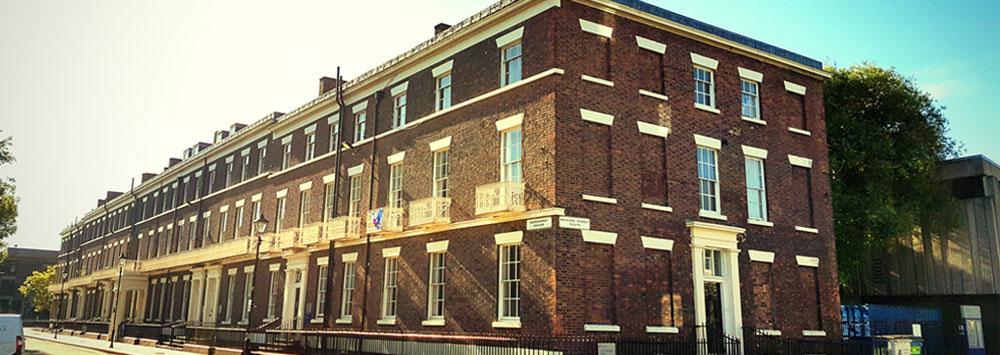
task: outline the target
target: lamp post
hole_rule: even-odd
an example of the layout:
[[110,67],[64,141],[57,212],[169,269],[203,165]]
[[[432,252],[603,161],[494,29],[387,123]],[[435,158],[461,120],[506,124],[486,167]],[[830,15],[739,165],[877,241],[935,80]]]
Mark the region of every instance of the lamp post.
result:
[[262,241],[261,235],[265,230],[268,222],[261,214],[252,224],[253,231],[256,237],[256,249],[251,282],[247,282],[249,289],[249,303],[246,310],[248,317],[244,337],[244,346],[242,354],[251,355],[250,342],[250,338],[249,338],[251,327],[252,312],[254,308],[254,301],[253,292],[258,268],[260,248]]
[[111,330],[110,343],[109,348],[113,348],[119,322],[117,322],[117,308],[120,301],[121,281],[122,283],[123,270],[127,260],[125,254],[121,254],[119,258],[119,276],[112,302],[111,323],[112,328]]
[[[62,313],[64,306],[61,301],[59,304],[59,312],[57,312],[56,317],[58,322],[57,324],[57,328],[54,333],[54,339],[57,339],[58,332],[60,332],[62,328],[62,320],[59,313]],[[65,295],[64,293],[65,287],[65,283],[68,276],[68,273],[64,271],[61,274],[61,287],[60,296],[65,299]]]

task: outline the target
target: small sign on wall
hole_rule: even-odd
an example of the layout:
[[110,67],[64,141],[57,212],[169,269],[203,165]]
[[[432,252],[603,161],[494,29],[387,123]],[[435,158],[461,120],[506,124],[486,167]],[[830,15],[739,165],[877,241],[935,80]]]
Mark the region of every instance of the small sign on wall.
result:
[[548,229],[552,227],[552,217],[546,217],[544,218],[540,218],[527,220],[526,225],[526,230],[533,230]]
[[567,229],[590,230],[590,220],[587,218],[561,216],[563,217],[559,217],[559,227]]
[[615,355],[616,352],[615,343],[598,343],[597,345],[598,349],[597,354],[600,355]]

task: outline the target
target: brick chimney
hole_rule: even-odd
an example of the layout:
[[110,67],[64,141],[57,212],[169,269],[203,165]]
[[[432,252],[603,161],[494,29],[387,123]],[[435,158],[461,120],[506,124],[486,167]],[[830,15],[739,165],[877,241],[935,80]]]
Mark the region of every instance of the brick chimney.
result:
[[157,175],[158,174],[152,173],[143,173],[141,176],[141,183],[144,183],[150,179],[151,179]]
[[105,199],[99,199],[97,203],[97,206],[100,207],[105,204]]
[[107,191],[105,200],[108,201],[110,201],[119,196],[122,195],[122,192],[111,191]]
[[169,158],[167,169],[181,162],[182,160],[178,158]]
[[435,34],[436,35],[437,35],[447,30],[453,26],[444,23],[440,23],[434,26]]
[[319,95],[322,95],[332,90],[335,90],[337,87],[338,80],[334,78],[326,77],[325,76],[320,78]]

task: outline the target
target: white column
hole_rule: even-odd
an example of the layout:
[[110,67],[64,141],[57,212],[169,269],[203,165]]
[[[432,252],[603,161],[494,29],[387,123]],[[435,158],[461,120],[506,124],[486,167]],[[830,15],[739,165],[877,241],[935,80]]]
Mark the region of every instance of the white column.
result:
[[192,275],[191,280],[192,280],[189,299],[190,299],[187,319],[192,322],[197,323],[201,323],[202,321],[201,316],[202,290],[205,277],[205,270],[201,269],[196,270],[192,270]]
[[219,291],[221,275],[221,265],[206,269],[206,281],[205,285],[206,289],[205,296],[206,297],[204,317],[203,322],[214,324],[217,318]]

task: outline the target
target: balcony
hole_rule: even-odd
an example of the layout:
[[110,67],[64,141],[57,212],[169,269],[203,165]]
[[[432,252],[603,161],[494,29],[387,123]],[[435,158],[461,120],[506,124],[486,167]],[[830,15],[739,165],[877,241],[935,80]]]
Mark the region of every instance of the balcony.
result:
[[476,187],[476,215],[489,215],[510,212],[525,212],[524,199],[524,182],[499,182]]
[[401,232],[404,226],[404,209],[400,208],[386,207],[367,212],[369,213],[365,223],[366,225],[366,232],[370,234],[379,234]]
[[300,239],[301,244],[306,246],[310,246],[318,243],[324,240],[324,225],[321,223],[313,223],[301,228]]
[[425,226],[446,224],[450,224],[450,198],[444,197],[430,197],[410,202],[409,207],[409,226]]
[[326,227],[327,234],[329,239],[356,238],[360,237],[360,233],[361,217],[341,216],[330,220],[327,224]]
[[[286,250],[284,249],[303,249],[307,246],[303,242],[303,240],[300,229],[296,228],[282,231],[276,235],[278,241],[279,247],[274,249]],[[266,245],[266,241],[262,247],[262,251]]]

